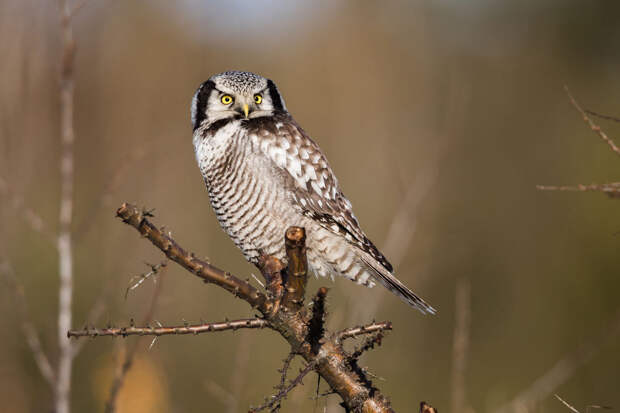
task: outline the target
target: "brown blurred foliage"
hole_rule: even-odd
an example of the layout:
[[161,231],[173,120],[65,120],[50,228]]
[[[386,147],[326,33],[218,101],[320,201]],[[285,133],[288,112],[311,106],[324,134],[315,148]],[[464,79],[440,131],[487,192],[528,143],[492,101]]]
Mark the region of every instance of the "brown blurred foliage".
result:
[[[325,151],[366,232],[381,248],[412,184],[419,199],[406,209],[410,220],[398,233],[411,238],[407,251],[384,250],[387,256],[398,255],[397,275],[440,310],[436,317],[423,317],[377,288],[368,290],[338,278],[331,287],[328,309],[336,328],[358,317],[359,303],[382,299],[372,318],[392,320],[395,330],[379,352],[365,356],[397,411],[417,411],[420,400],[429,400],[440,412],[449,409],[455,281],[463,276],[471,281],[471,327],[466,379],[467,400],[476,412],[492,411],[513,397],[565,355],[609,323],[618,308],[620,205],[600,194],[540,193],[534,185],[617,181],[619,160],[587,129],[566,100],[562,87],[566,83],[585,108],[619,116],[620,3],[582,0],[505,1],[286,2],[89,1],[76,19],[76,86],[75,323],[86,323],[86,313],[108,283],[113,286],[104,319],[119,323],[144,312],[153,288],[149,281],[123,299],[131,276],[143,271],[142,261],[156,262],[160,255],[112,217],[123,200],[155,208],[156,221],[167,223],[176,238],[237,275],[255,273],[217,225],[193,157],[188,105],[195,88],[213,73],[229,69],[256,71],[276,81],[293,115]],[[55,2],[39,0],[3,0],[0,11],[0,175],[55,229],[59,195],[58,76],[59,32]],[[286,346],[277,336],[252,330],[197,337],[161,337],[149,352],[145,347],[124,390],[140,398],[145,390],[157,391],[153,403],[167,403],[169,411],[242,411],[271,392]],[[0,242],[16,269],[44,344],[54,359],[58,280],[54,247],[20,219],[6,198],[0,198]],[[6,412],[46,411],[51,399],[12,316],[10,294],[2,287],[0,329],[0,397]],[[251,316],[248,306],[185,275],[179,268],[171,268],[154,318],[166,323]],[[619,407],[620,357],[617,337],[557,391],[580,405],[596,403]],[[90,341],[74,364],[73,411],[99,411],[112,368],[113,340]],[[311,402],[316,387],[309,380],[286,401],[285,411],[338,410],[334,396]],[[552,396],[539,407],[541,411],[562,411]],[[601,121],[610,136],[620,137],[620,125]]]

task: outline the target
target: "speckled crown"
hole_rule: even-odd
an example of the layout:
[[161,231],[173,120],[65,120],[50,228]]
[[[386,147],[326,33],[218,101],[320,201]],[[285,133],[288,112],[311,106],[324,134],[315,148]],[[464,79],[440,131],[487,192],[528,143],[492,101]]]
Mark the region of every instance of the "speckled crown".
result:
[[247,93],[262,85],[266,85],[266,79],[254,73],[241,71],[227,71],[215,75],[210,78],[217,84],[220,84],[238,93]]

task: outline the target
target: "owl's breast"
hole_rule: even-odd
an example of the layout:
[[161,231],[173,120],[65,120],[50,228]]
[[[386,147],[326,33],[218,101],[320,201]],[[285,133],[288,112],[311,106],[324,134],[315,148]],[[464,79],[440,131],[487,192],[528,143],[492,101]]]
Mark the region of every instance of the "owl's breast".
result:
[[282,235],[288,223],[299,218],[297,211],[292,208],[281,180],[273,165],[247,137],[242,130],[220,139],[204,140],[196,145],[196,157],[209,193],[210,201],[217,218],[222,227],[250,261],[254,261],[261,254],[266,253],[280,255],[279,250],[282,246]]

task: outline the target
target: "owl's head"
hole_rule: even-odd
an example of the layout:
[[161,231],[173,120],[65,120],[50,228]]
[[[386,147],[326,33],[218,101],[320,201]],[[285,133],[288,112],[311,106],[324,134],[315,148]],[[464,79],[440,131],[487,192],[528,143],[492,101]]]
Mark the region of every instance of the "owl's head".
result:
[[272,81],[254,73],[238,71],[227,71],[213,76],[198,88],[192,100],[191,111],[191,117],[194,130],[206,123],[210,124],[221,119],[248,119],[271,115],[277,111],[286,111],[284,101],[275,85]]

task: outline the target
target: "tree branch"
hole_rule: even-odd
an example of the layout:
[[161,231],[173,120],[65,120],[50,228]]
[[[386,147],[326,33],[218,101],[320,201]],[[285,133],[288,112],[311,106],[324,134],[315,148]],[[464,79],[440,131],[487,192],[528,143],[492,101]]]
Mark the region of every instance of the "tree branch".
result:
[[154,327],[150,326],[138,327],[134,326],[102,328],[86,328],[82,330],[70,330],[66,336],[74,338],[105,336],[124,337],[136,335],[141,336],[152,336],[198,334],[210,332],[219,332],[229,330],[236,330],[244,328],[252,329],[268,327],[269,323],[266,320],[257,318],[230,321],[207,323],[203,323],[191,325]]
[[[391,323],[374,323],[368,326],[344,330],[336,334],[314,333],[321,337],[313,347],[308,338],[313,316],[303,304],[307,275],[307,265],[304,228],[292,227],[285,232],[285,244],[288,266],[284,272],[282,262],[272,257],[262,257],[258,265],[267,282],[267,294],[263,294],[250,284],[197,258],[177,244],[170,235],[155,227],[148,219],[153,214],[124,203],[117,211],[117,215],[127,224],[138,230],[142,236],[148,239],[169,258],[206,282],[213,283],[243,299],[263,314],[264,318],[249,319],[205,325],[168,327],[134,327],[99,329],[90,328],[83,331],[71,331],[70,336],[98,336],[103,335],[116,336],[133,335],[192,334],[210,331],[220,331],[239,328],[269,328],[276,331],[287,340],[293,353],[305,359],[306,367],[300,376],[292,382],[292,386],[283,389],[266,405],[273,406],[274,402],[282,399],[313,368],[343,399],[343,405],[350,411],[362,411],[370,413],[383,413],[392,412],[389,402],[367,378],[364,370],[358,367],[356,362],[340,343],[341,339],[392,329]],[[320,289],[315,302],[314,329],[324,314],[324,300],[328,289]],[[377,344],[381,337],[373,337],[368,348]]]
[[290,382],[288,386],[284,387],[275,395],[271,396],[270,400],[267,401],[262,405],[256,408],[251,408],[248,413],[253,413],[261,411],[273,407],[277,403],[278,403],[288,395],[288,393],[298,385],[302,383],[303,378],[311,371],[313,370],[315,366],[314,363],[308,363],[305,368],[301,370],[297,377]]
[[392,330],[392,323],[389,321],[383,321],[385,322],[374,323],[374,322],[368,325],[362,326],[353,327],[345,329],[337,333],[337,339],[341,341],[350,338],[356,337],[360,335],[370,334],[386,330]]

